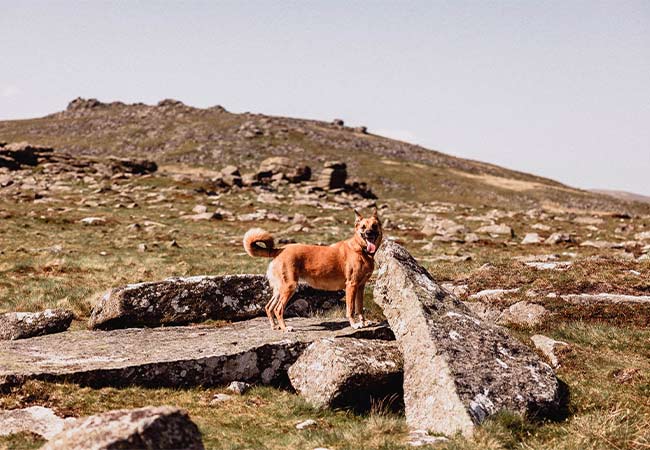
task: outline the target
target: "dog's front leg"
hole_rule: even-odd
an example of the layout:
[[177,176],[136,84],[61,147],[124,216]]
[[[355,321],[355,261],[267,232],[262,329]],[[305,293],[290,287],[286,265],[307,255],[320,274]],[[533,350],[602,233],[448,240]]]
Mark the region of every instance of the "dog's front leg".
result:
[[366,325],[363,313],[364,305],[364,301],[365,283],[359,286],[356,293],[355,298],[354,314],[357,318],[362,327]]
[[362,327],[364,323],[357,323],[354,321],[355,303],[359,289],[358,285],[354,283],[346,283],[346,316],[350,323],[351,327],[356,329]]

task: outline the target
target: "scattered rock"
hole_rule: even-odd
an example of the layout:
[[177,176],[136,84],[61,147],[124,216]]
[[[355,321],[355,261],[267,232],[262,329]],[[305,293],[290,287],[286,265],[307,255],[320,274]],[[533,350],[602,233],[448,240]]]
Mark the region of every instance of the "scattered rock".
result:
[[555,352],[557,347],[566,347],[569,345],[565,342],[561,341],[557,341],[553,339],[543,335],[532,335],[531,340],[537,349],[538,349],[547,357],[550,362],[553,368],[557,368],[560,366],[559,361]]
[[380,399],[401,391],[402,379],[402,358],[395,342],[374,340],[343,338],[333,339],[329,338],[312,343],[289,369],[289,376],[292,386],[311,403],[317,406],[342,407],[353,407],[363,409],[369,409],[372,399]]
[[618,369],[613,371],[612,374],[613,378],[620,384],[623,384],[631,382],[639,378],[641,374],[638,368],[627,367],[627,368]]
[[635,239],[642,241],[649,241],[650,239],[650,231],[643,231],[645,232],[636,233],[635,235]]
[[650,296],[638,296],[604,293],[599,294],[570,294],[562,295],[561,298],[569,303],[578,304],[622,304],[650,303]]
[[186,411],[168,406],[149,407],[127,410],[115,410],[79,419],[66,425],[63,431],[55,436],[43,446],[41,450],[104,450],[133,448],[151,450],[173,449],[200,450],[204,449],[201,434],[196,424],[192,422]]
[[198,204],[200,205],[195,205],[191,212],[198,214],[206,213],[208,211],[208,207],[206,205]]
[[572,221],[577,224],[588,225],[599,225],[604,223],[604,219],[597,217],[584,216],[582,217],[577,217]]
[[526,266],[534,268],[538,270],[566,270],[572,267],[573,263],[570,261],[546,262],[534,261],[529,262],[524,263]]
[[443,443],[448,441],[448,438],[441,436],[436,436],[430,435],[427,431],[423,430],[414,430],[409,433],[407,441],[407,445],[414,447],[418,447],[428,445],[435,445]]
[[49,408],[38,406],[32,406],[27,408],[10,410],[0,410],[0,436],[4,436],[22,432],[31,432],[39,435],[48,440],[57,434],[61,432],[66,422],[74,421],[74,419],[64,419],[58,416]]
[[574,242],[573,239],[570,234],[559,232],[558,232],[551,234],[544,242],[545,244],[550,245],[555,245],[561,243],[569,243]]
[[300,318],[289,318],[286,323],[296,331],[289,333],[271,330],[266,317],[220,326],[186,326],[155,328],[131,328],[101,332],[85,330],[62,333],[9,342],[0,347],[0,388],[18,384],[30,379],[46,379],[52,381],[66,381],[94,387],[136,385],[150,387],[181,387],[226,385],[233,381],[268,384],[284,384],[288,382],[287,370],[310,343],[323,338],[346,337],[369,339],[392,339],[392,334],[386,324],[353,330],[346,319]]
[[89,225],[87,226],[94,225],[102,225],[107,223],[106,219],[102,217],[87,217],[80,220],[80,222],[84,225]]
[[210,402],[212,404],[216,404],[234,399],[233,395],[226,394],[220,393],[216,393],[212,398]]
[[495,224],[493,225],[489,225],[483,226],[477,229],[475,233],[483,233],[493,235],[506,235],[514,238],[514,232],[512,228],[504,224]]
[[[265,315],[264,307],[271,297],[272,293],[265,275],[228,275],[224,276],[200,276],[181,278],[172,278],[161,281],[135,284],[109,289],[92,309],[89,325],[90,329],[110,329],[149,326],[176,325],[200,322],[210,319],[219,320],[240,320]],[[343,291],[320,291],[300,283],[298,289],[287,309],[287,316],[300,312],[308,314],[335,306],[343,296]],[[303,308],[292,309],[292,304],[302,300],[307,302],[307,311]]]
[[519,292],[519,288],[515,288],[511,289],[491,289],[483,290],[469,296],[470,299],[484,301],[495,301],[500,300],[505,297],[515,293]]
[[524,301],[520,301],[512,305],[508,308],[504,310],[497,323],[530,327],[535,327],[541,325],[549,313],[547,309],[540,305]]
[[223,220],[223,215],[218,212],[202,212],[204,213],[199,213],[191,215],[182,215],[180,218],[185,220],[198,221]]
[[579,245],[582,247],[591,247],[601,249],[607,249],[624,248],[623,243],[618,243],[606,241],[594,240],[586,240]]
[[41,312],[12,312],[0,314],[0,340],[12,340],[23,339],[53,333],[58,333],[67,330],[71,323],[74,316],[72,312],[68,310],[58,309],[48,309]]
[[239,381],[234,381],[229,384],[227,390],[233,393],[238,395],[242,395],[251,388],[251,384],[245,382]]
[[382,308],[390,324],[404,358],[404,394],[407,423],[412,428],[453,435],[458,431],[469,436],[476,425],[503,409],[530,415],[552,414],[562,406],[563,398],[560,385],[552,369],[527,347],[511,337],[505,329],[484,322],[475,317],[463,304],[438,286],[427,271],[417,263],[404,248],[388,240],[380,248],[376,256],[379,272],[374,292],[374,299]]
[[543,241],[539,234],[537,233],[527,233],[521,243],[523,245],[535,244],[539,244],[543,242]]
[[317,425],[316,421],[312,419],[308,419],[306,420],[301,422],[295,425],[296,429],[301,430],[308,428],[311,428]]

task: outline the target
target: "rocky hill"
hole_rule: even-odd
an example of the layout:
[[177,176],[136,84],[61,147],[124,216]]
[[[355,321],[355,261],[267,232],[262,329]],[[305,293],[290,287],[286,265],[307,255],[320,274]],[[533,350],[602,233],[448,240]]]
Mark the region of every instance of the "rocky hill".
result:
[[77,99],[71,101],[66,110],[42,118],[0,122],[0,141],[13,142],[25,141],[90,156],[146,157],[173,170],[181,166],[201,166],[215,171],[234,164],[243,172],[254,170],[265,159],[271,156],[289,156],[292,160],[307,164],[315,171],[320,171],[328,160],[346,162],[350,176],[365,180],[379,197],[421,201],[444,201],[475,205],[497,206],[506,204],[511,207],[530,208],[543,207],[548,210],[642,211],[650,211],[650,206],[635,202],[624,201],[596,193],[572,188],[551,180],[485,163],[455,157],[421,147],[371,134],[365,127],[348,128],[340,118],[331,123],[248,113],[234,114],[219,106],[202,109],[191,107],[174,100],[164,100],[153,106],[143,104],[103,103],[95,99]]

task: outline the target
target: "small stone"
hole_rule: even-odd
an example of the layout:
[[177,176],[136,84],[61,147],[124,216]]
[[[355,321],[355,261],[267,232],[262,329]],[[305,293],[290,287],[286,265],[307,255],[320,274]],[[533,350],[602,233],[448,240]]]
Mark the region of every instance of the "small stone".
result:
[[527,233],[521,243],[523,245],[535,244],[539,244],[543,242],[543,241],[538,233]]
[[316,421],[312,419],[308,419],[304,421],[297,424],[295,425],[296,429],[301,430],[308,428],[313,427],[317,425]]
[[240,381],[234,381],[228,386],[227,390],[233,393],[238,395],[242,395],[247,391],[250,389],[251,385],[252,384]]
[[531,339],[537,349],[538,349],[547,357],[551,364],[554,368],[558,368],[560,364],[558,359],[555,353],[556,347],[566,347],[569,345],[565,342],[561,341],[557,341],[549,337],[542,335],[535,335],[531,337]]
[[561,243],[568,243],[573,242],[573,240],[570,234],[565,233],[561,232],[557,232],[552,234],[543,242],[548,245],[553,245]]
[[509,324],[530,327],[541,325],[548,314],[548,310],[541,305],[530,303],[525,301],[521,301],[514,304],[504,311],[498,321],[499,324]]
[[484,233],[492,235],[504,235],[512,237],[514,236],[514,232],[512,228],[504,224],[495,224],[493,225],[488,225],[481,227],[476,230],[476,233]]
[[146,252],[148,249],[147,245],[143,243],[140,243],[137,248],[139,252]]
[[192,212],[196,213],[197,214],[205,213],[208,211],[208,207],[205,205],[200,204],[193,207]]
[[222,393],[219,393],[214,395],[210,402],[211,404],[215,404],[231,400],[234,398],[233,395],[226,394]]
[[180,248],[180,246],[177,242],[176,240],[173,240],[169,242],[167,244],[168,249],[169,248]]
[[81,223],[88,226],[91,225],[102,225],[106,223],[106,219],[102,217],[88,217],[81,219],[80,222]]

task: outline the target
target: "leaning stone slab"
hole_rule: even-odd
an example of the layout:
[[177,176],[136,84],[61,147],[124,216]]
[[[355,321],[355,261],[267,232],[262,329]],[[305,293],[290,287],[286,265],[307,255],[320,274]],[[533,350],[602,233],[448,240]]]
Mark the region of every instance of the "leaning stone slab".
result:
[[371,399],[380,399],[401,391],[402,379],[402,356],[394,341],[387,341],[344,338],[327,338],[312,343],[289,369],[288,373],[292,386],[311,403],[317,406],[369,408]]
[[197,426],[189,417],[186,411],[168,406],[149,407],[127,410],[115,410],[79,419],[65,426],[64,430],[55,436],[43,446],[41,450],[98,450],[131,449],[153,450],[174,449],[199,450],[204,449],[201,434]]
[[64,419],[56,415],[51,409],[41,406],[32,406],[27,408],[10,410],[0,410],[0,436],[8,435],[23,432],[31,432],[40,435],[48,440],[62,431],[66,422],[74,421],[76,419]]
[[0,340],[13,340],[26,338],[65,331],[71,324],[73,318],[73,314],[70,310],[56,309],[48,309],[41,312],[15,312],[5,313],[0,315]]
[[351,337],[393,339],[390,329],[385,325],[353,330],[345,319],[290,318],[286,321],[297,331],[290,333],[271,330],[267,318],[257,318],[220,327],[208,326],[121,329],[108,331],[81,330],[16,341],[8,341],[0,346],[0,388],[19,384],[29,379],[74,382],[95,387],[136,385],[177,387],[225,385],[233,381],[269,384],[282,384],[288,382],[287,370],[305,348],[316,340],[324,338]]
[[[242,320],[264,315],[264,307],[271,297],[271,291],[265,275],[227,275],[225,276],[201,276],[178,278],[170,278],[162,281],[134,284],[111,289],[104,294],[92,311],[89,323],[91,329],[111,329],[135,327],[171,325],[180,325],[205,321],[209,319],[220,320]],[[287,310],[287,315],[304,315],[320,309],[327,309],[335,305],[344,294],[339,291],[319,291],[305,285],[300,285]],[[306,302],[307,308],[301,307]]]
[[469,436],[475,426],[500,410],[509,410],[526,414],[548,414],[561,406],[562,398],[560,384],[550,366],[542,361],[531,349],[510,336],[505,329],[482,321],[476,317],[458,300],[440,287],[403,247],[393,242],[386,242],[375,256],[380,268],[374,291],[374,300],[382,307],[404,357],[404,398],[407,423],[411,427],[450,435],[460,432]]

